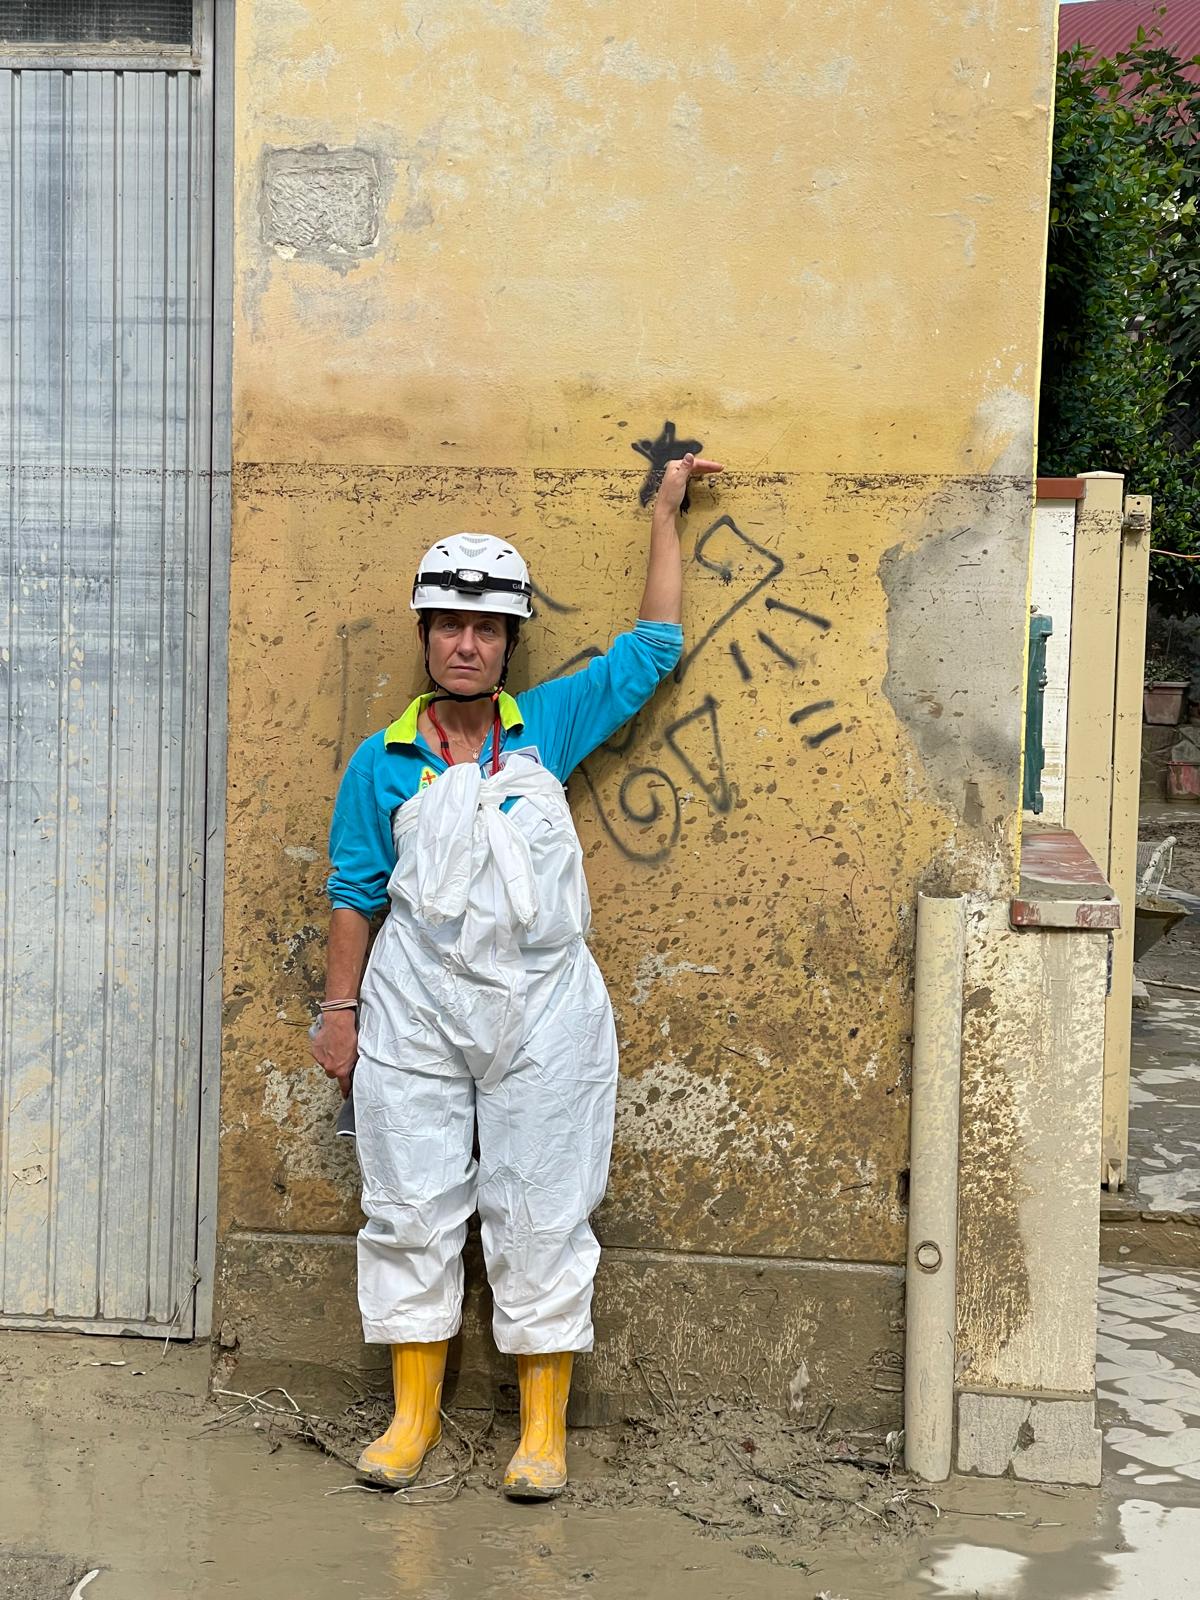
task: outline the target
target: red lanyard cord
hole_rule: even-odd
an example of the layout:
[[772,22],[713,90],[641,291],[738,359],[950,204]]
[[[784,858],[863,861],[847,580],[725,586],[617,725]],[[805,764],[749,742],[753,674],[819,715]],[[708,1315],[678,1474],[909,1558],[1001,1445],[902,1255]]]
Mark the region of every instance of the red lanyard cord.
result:
[[[433,702],[429,703],[427,709],[430,720],[438,736],[441,755],[447,766],[456,764],[450,748],[448,736],[435,711]],[[501,721],[497,697],[494,703],[494,716],[492,734],[493,746],[491,764],[491,772],[494,777],[500,770],[500,751],[502,735]]]

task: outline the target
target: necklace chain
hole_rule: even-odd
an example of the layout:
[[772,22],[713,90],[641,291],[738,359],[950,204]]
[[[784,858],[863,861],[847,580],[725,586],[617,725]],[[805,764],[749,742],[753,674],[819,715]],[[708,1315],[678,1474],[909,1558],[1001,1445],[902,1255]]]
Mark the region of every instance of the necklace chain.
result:
[[[449,765],[454,763],[450,748],[450,735],[438,718],[431,703],[429,707],[429,715],[441,743],[443,757]],[[462,747],[467,751],[470,760],[477,761],[487,741],[488,735],[486,730],[477,745],[472,746],[470,740],[457,731],[452,735],[456,741],[462,740]],[[493,713],[492,731],[495,737],[495,747],[493,753],[493,773],[499,769],[499,748],[501,740],[501,728],[498,706]]]

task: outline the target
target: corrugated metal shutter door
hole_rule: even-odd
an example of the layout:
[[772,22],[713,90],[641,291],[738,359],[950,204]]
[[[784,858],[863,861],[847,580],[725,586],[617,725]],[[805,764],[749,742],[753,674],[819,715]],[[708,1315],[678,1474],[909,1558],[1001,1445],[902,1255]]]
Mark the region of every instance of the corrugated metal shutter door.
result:
[[138,1331],[189,1330],[196,1237],[211,433],[212,98],[198,71],[0,70],[0,374],[9,438],[0,509],[0,687],[6,699],[3,735],[2,1001],[0,1020],[0,1321]]

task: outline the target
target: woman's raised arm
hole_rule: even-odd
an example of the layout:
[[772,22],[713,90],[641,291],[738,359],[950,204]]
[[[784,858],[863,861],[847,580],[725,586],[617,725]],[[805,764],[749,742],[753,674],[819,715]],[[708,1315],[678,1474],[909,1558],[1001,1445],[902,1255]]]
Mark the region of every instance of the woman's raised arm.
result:
[[682,568],[677,523],[677,516],[691,479],[722,471],[720,463],[688,453],[682,459],[668,463],[653,508],[646,580],[638,617],[643,620],[678,624],[682,619]]

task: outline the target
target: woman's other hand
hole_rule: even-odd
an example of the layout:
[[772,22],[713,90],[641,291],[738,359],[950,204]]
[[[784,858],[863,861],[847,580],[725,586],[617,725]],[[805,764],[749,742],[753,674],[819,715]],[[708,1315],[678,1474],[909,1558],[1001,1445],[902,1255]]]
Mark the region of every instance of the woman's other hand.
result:
[[312,1056],[329,1077],[337,1081],[343,1097],[347,1098],[350,1092],[350,1081],[358,1056],[357,1040],[358,1036],[356,1014],[352,1009],[323,1012],[310,1046]]
[[680,509],[691,479],[717,473],[723,470],[722,464],[706,458],[696,456],[689,452],[680,459],[670,462],[665,469],[655,503],[655,509],[665,511],[673,516]]

